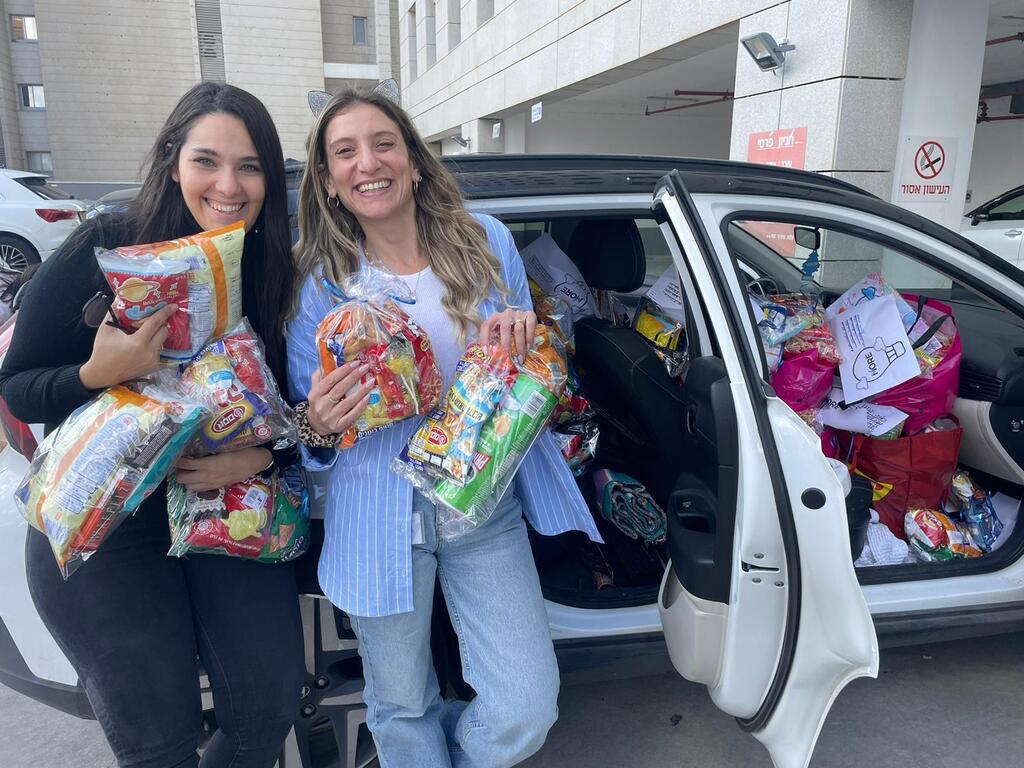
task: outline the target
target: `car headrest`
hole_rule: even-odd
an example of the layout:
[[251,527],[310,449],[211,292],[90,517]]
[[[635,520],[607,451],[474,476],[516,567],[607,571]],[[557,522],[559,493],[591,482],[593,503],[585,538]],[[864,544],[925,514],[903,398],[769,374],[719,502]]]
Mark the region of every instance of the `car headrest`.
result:
[[591,288],[621,292],[631,292],[643,286],[646,273],[646,259],[641,237],[635,221],[631,218],[612,219],[584,219],[577,224],[570,239],[568,254],[572,261],[579,266],[585,281]]

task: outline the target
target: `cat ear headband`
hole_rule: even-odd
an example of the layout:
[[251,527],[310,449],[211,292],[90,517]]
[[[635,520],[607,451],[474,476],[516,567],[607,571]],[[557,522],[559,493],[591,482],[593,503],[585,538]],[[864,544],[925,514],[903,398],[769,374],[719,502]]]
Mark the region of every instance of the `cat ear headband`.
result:
[[[389,79],[380,82],[372,89],[372,93],[380,94],[396,105],[401,106],[399,85],[395,79]],[[333,97],[330,92],[319,90],[310,90],[307,95],[308,103],[314,117],[318,116]]]

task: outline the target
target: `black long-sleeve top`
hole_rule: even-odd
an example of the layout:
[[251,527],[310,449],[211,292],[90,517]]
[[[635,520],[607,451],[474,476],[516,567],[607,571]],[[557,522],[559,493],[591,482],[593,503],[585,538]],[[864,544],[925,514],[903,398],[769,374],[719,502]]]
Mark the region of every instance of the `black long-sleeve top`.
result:
[[[95,259],[94,247],[114,248],[135,243],[130,229],[119,215],[102,215],[84,223],[52,257],[43,263],[27,285],[10,347],[0,369],[0,392],[12,414],[26,423],[44,423],[48,432],[95,394],[84,387],[79,377],[79,369],[90,357],[96,330],[85,325],[82,318],[83,306],[99,291],[109,289]],[[242,313],[256,301],[258,281],[269,276],[246,273],[244,254],[242,264]],[[277,344],[283,360],[284,338],[263,338],[264,345]],[[245,252],[262,245],[257,237],[246,235]],[[280,389],[285,392],[282,371],[274,371]],[[275,461],[281,462],[283,455],[275,452]]]

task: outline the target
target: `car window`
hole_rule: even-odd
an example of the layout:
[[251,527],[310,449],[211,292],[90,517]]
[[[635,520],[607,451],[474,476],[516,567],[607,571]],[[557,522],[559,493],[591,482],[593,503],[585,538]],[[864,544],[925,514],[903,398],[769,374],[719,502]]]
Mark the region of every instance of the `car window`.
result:
[[28,177],[19,177],[14,179],[15,181],[44,199],[53,200],[62,200],[71,199],[72,195],[60,188],[48,182],[47,178],[40,176],[30,176]]
[[990,219],[1017,219],[1024,218],[1024,191],[1023,193],[1004,201],[988,210],[988,215]]
[[[891,285],[899,291],[986,305],[990,303],[952,278],[906,253],[860,235],[825,227],[817,227],[820,238],[818,253],[819,264],[812,281],[828,294],[838,295],[870,273],[878,273]],[[774,269],[762,260],[766,275],[775,278],[780,292],[791,292],[799,287],[799,272],[812,252],[795,241],[794,228],[801,222],[777,222],[738,220],[732,223],[745,233],[756,234],[757,241],[772,248],[776,254],[777,264]],[[730,245],[738,259],[742,257],[736,238],[729,237]],[[798,277],[797,285],[793,283],[794,270]],[[761,256],[770,251],[762,249]]]

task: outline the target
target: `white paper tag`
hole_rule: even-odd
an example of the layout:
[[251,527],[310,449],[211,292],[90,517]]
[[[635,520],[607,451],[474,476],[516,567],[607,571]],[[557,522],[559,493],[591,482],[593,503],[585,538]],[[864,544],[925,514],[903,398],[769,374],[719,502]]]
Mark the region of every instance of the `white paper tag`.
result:
[[921,371],[894,299],[890,296],[883,296],[852,307],[830,319],[828,323],[840,354],[840,371],[845,402],[851,404],[881,393],[919,375]]
[[684,323],[684,311],[682,295],[678,274],[674,265],[670,265],[647,292],[646,296],[657,304],[670,319],[680,324]]
[[883,435],[900,425],[908,418],[907,414],[894,407],[869,403],[858,403],[841,410],[839,403],[844,401],[842,388],[837,387],[832,389],[823,404],[817,419],[821,425],[877,437]]
[[269,498],[265,492],[255,487],[250,487],[242,498],[242,503],[245,508],[259,510],[264,508]]
[[425,544],[422,514],[419,512],[412,512],[412,546]]
[[578,269],[549,235],[545,233],[525,247],[520,253],[528,275],[535,281],[546,294],[558,297],[570,305],[574,319],[584,316],[596,314],[596,306],[590,291]]

